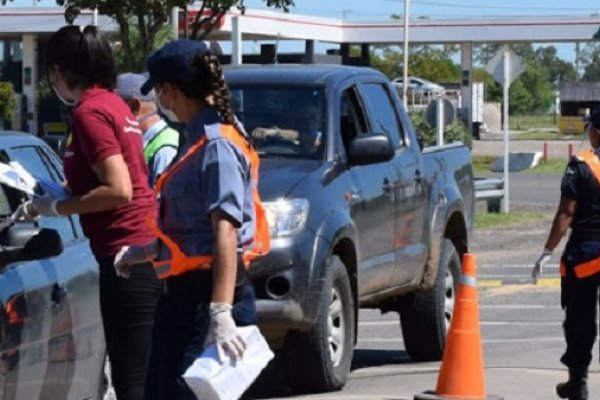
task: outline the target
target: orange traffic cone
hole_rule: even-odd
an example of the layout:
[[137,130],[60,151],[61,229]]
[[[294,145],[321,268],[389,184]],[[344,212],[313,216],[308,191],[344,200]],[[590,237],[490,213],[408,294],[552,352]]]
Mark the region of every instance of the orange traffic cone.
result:
[[414,400],[443,400],[447,399],[460,400],[501,400],[501,397],[486,394],[483,356],[479,323],[478,295],[476,280],[476,267],[475,256],[471,254],[465,254],[463,258],[461,277],[453,315],[447,337],[445,349],[435,392],[426,392],[422,394],[415,395]]

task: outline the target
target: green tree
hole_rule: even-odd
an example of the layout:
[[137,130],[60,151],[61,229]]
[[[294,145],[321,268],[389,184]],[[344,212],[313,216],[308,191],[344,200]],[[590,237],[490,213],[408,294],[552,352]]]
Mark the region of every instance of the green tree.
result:
[[[479,44],[474,46],[473,51],[473,58],[477,64],[484,66],[500,51],[504,45],[499,43],[488,43],[484,44]],[[531,43],[514,43],[507,46],[511,49],[526,62],[527,62],[535,58],[535,52]]]
[[582,81],[593,82],[600,82],[600,42],[592,42],[587,44],[582,50],[580,54],[580,59],[584,68],[584,72],[582,77]]
[[473,70],[472,80],[475,82],[483,82],[485,85],[485,100],[492,102],[501,102],[503,94],[501,85],[495,81],[493,77],[483,68],[480,67]]
[[[128,70],[133,70],[135,65],[139,65],[140,61],[135,59],[140,53],[144,59],[155,47],[157,36],[170,17],[171,8],[178,7],[187,10],[188,5],[196,2],[187,0],[139,0],[117,1],[95,0],[56,0],[57,4],[66,8],[64,17],[72,23],[82,9],[98,9],[99,13],[114,18],[119,26],[123,58],[123,67]],[[193,25],[192,39],[201,39],[209,33],[230,8],[235,7],[244,12],[244,0],[203,0],[201,4],[201,12],[198,13]],[[285,10],[294,5],[293,0],[262,0],[270,7],[281,8]],[[138,31],[141,51],[137,55],[134,51],[131,40],[133,27]],[[2,5],[11,0],[0,0]]]
[[553,101],[554,95],[552,85],[545,68],[541,64],[534,61],[532,61],[527,64],[526,71],[516,80],[522,83],[524,88],[529,92],[532,98],[529,109],[524,111],[534,112],[539,111],[546,111]]
[[[136,25],[133,24],[129,31],[130,52],[131,58],[127,57],[127,53],[124,48],[122,42],[118,42],[113,45],[113,52],[118,72],[141,72],[146,70],[146,61],[147,53],[145,49],[138,29]],[[172,35],[172,31],[169,26],[163,26],[156,35],[151,51],[156,50],[169,41],[173,39]]]
[[454,63],[450,57],[451,53],[444,49],[435,48],[427,46],[414,52],[409,58],[409,75],[416,76],[435,82],[456,82],[460,81],[460,66]]
[[[451,55],[452,50],[447,48],[438,48],[430,46],[415,46],[410,48],[410,52],[408,74],[412,76],[417,76],[435,82],[457,82],[460,78],[460,67],[452,62]],[[391,79],[402,75],[403,54],[398,47],[386,46],[386,47],[371,50],[370,59],[371,65],[381,71]]]
[[517,128],[520,128],[519,124],[518,115],[528,112],[532,109],[534,102],[531,92],[527,89],[522,81],[518,79],[511,86],[509,90],[509,113],[517,116]]
[[557,50],[555,46],[550,45],[545,47],[540,47],[535,50],[535,60],[547,71],[548,77],[551,82],[556,84],[563,81],[575,81],[577,77],[573,63],[568,62],[559,58],[557,54]]
[[14,89],[12,83],[8,82],[0,82],[0,129],[4,128],[3,127],[3,123],[12,119],[14,109],[16,105],[15,94]]

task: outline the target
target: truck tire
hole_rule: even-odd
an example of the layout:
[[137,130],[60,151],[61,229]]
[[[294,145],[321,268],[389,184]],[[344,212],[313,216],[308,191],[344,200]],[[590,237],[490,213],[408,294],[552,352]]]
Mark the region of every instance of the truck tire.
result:
[[338,390],[344,386],[349,374],[352,358],[355,335],[355,319],[354,300],[347,271],[339,257],[331,256],[326,265],[327,275],[320,301],[319,312],[315,326],[309,332],[291,332],[286,339],[287,383],[296,393],[324,392]]
[[446,335],[453,312],[455,296],[457,292],[460,274],[461,262],[453,243],[449,239],[444,239],[441,246],[438,270],[434,286],[428,290],[411,294],[402,299],[400,310],[400,317],[405,349],[413,361],[436,361],[442,359],[446,340]]

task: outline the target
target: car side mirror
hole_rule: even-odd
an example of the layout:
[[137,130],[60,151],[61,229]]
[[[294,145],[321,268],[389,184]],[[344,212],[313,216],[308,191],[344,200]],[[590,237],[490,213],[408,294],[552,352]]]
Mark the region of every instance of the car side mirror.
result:
[[63,245],[62,240],[58,232],[54,229],[40,228],[27,224],[16,224],[2,232],[0,251],[0,261],[4,264],[12,262],[22,261],[37,260],[60,255],[63,250]]
[[394,155],[394,150],[392,147],[388,137],[383,134],[360,134],[351,141],[349,149],[349,162],[351,166],[374,164],[375,163],[386,162],[392,159]]

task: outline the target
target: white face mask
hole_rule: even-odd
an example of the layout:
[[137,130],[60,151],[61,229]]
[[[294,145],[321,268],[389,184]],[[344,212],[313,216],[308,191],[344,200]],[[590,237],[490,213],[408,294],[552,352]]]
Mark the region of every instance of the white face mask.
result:
[[162,92],[162,89],[157,95],[157,105],[161,113],[170,121],[176,123],[180,122],[173,110],[173,100],[170,107],[168,108],[162,105],[160,100],[160,96]]
[[61,102],[70,107],[75,106],[76,102],[73,100],[64,98],[59,92],[57,88],[53,85],[51,85],[52,88],[55,94],[59,99]]
[[147,120],[155,115],[159,114],[156,112],[152,112],[142,117],[138,118],[138,122],[141,123],[145,122]]
[[[75,100],[69,99],[66,98],[62,96],[56,87],[52,79],[50,77],[50,85],[55,94],[59,99],[61,102],[70,107],[75,106],[76,102]],[[57,73],[56,69],[55,71],[50,73]]]

